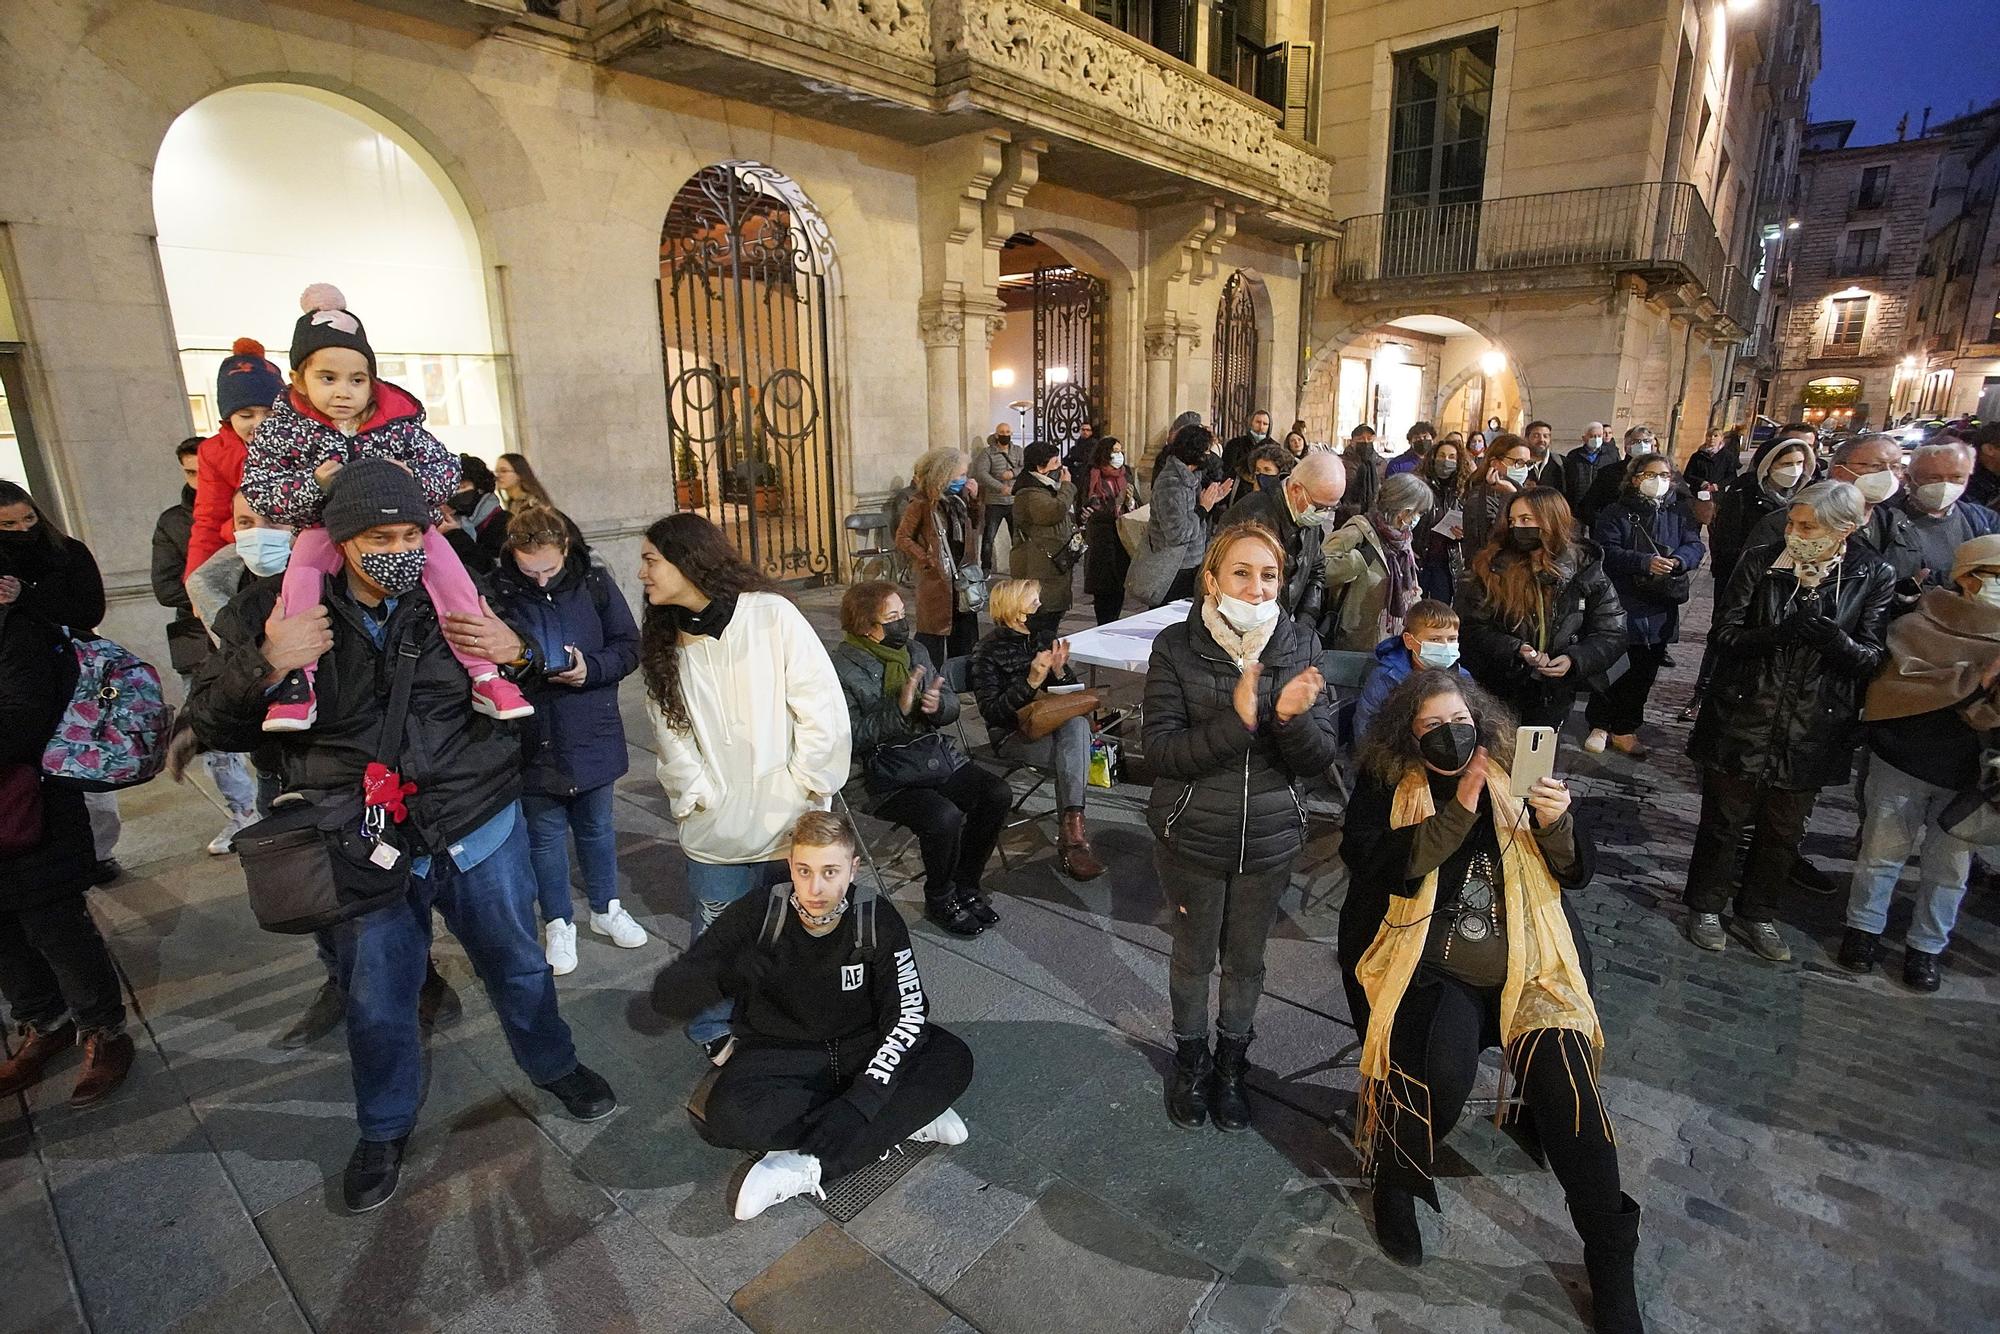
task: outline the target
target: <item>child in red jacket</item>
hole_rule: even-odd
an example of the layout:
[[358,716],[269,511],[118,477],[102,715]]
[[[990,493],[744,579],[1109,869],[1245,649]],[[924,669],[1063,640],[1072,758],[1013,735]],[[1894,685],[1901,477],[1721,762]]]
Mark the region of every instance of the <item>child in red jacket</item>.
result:
[[242,484],[248,442],[254,435],[285,388],[282,373],[266,359],[264,345],[248,337],[235,340],[231,355],[222,362],[217,375],[217,412],[223,423],[217,433],[202,442],[198,454],[195,508],[184,577],[190,577],[217,551],[231,542],[233,531],[232,500]]
[[[366,457],[386,458],[406,468],[417,480],[435,511],[443,509],[456,487],[460,468],[455,455],[423,428],[424,408],[411,394],[375,376],[375,357],[360,320],[347,310],[343,294],[329,284],[314,284],[304,292],[290,352],[292,383],[250,442],[241,489],[252,507],[267,518],[300,530],[285,575],[281,602],[288,618],[321,604],[325,577],[342,569],[342,554],[319,524],[327,485],[344,464]],[[367,573],[394,597],[421,583],[441,618],[450,613],[483,614],[480,595],[443,533],[426,528],[422,551],[374,554],[379,566]],[[495,664],[452,650],[471,677],[473,709],[499,719],[520,718],[535,711],[519,688],[501,677]],[[262,727],[268,732],[309,730],[317,719],[312,667],[291,674],[280,686]]]

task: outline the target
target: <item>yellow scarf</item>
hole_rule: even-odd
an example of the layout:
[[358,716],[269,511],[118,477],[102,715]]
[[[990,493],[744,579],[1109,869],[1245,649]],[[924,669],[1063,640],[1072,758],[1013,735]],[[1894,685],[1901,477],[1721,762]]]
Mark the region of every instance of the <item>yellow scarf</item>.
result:
[[[1587,1035],[1594,1052],[1602,1053],[1603,1035],[1556,884],[1529,827],[1532,816],[1511,793],[1511,777],[1495,762],[1489,769],[1488,791],[1501,847],[1504,915],[1508,945],[1507,975],[1501,994],[1501,1033],[1508,1060],[1503,1063],[1501,1103],[1505,1107],[1507,1070],[1511,1064],[1516,1080],[1533,1052],[1516,1052],[1516,1039],[1541,1029],[1571,1029]],[[1370,1003],[1370,1020],[1362,1045],[1356,1141],[1365,1165],[1371,1165],[1375,1136],[1381,1128],[1391,1072],[1390,1039],[1399,1005],[1423,957],[1431,917],[1437,905],[1438,875],[1434,869],[1413,896],[1392,895],[1385,921],[1355,970]],[[1408,772],[1395,790],[1390,827],[1401,829],[1420,823],[1436,812],[1425,769]],[[1399,1078],[1418,1084],[1407,1072],[1397,1071]]]

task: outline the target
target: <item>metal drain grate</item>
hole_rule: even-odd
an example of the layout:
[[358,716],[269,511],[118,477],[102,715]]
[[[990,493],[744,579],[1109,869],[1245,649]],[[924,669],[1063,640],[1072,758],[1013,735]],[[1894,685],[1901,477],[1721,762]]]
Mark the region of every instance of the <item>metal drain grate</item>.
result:
[[820,1209],[835,1221],[844,1224],[852,1220],[905,1174],[930,1154],[937,1145],[930,1143],[913,1143],[906,1141],[881,1159],[847,1176],[831,1186],[824,1201],[814,1201]]

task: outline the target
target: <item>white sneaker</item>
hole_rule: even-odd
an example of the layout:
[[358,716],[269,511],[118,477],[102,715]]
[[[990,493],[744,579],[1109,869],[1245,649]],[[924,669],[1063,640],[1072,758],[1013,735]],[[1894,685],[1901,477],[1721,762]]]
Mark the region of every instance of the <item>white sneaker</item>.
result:
[[576,938],[576,928],[573,922],[556,921],[545,924],[545,955],[553,975],[560,976],[571,973],[577,967]]
[[649,938],[645,930],[622,906],[620,900],[612,899],[604,913],[592,911],[588,921],[593,932],[610,937],[614,944],[622,948],[636,948],[645,944]]
[[1584,743],[1584,750],[1589,753],[1600,754],[1605,751],[1609,738],[1608,732],[1602,729],[1591,729]]
[[947,1146],[963,1144],[969,1137],[969,1131],[962,1118],[952,1108],[947,1108],[935,1119],[909,1136],[910,1142],[923,1143],[934,1143]]
[[733,1210],[734,1216],[739,1222],[753,1219],[773,1205],[808,1193],[823,1201],[826,1197],[820,1185],[821,1163],[817,1157],[791,1151],[777,1151],[768,1154],[752,1166],[739,1189]]
[[258,818],[253,814],[246,815],[233,815],[224,829],[209,842],[206,849],[208,855],[219,857],[229,855],[234,852],[234,837],[242,830]]

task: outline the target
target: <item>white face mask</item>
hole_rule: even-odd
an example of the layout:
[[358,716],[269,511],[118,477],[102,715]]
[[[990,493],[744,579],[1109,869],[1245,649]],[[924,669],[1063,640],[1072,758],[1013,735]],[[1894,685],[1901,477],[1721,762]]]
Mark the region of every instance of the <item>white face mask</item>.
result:
[[1456,641],[1441,643],[1420,641],[1417,647],[1417,659],[1424,667],[1441,670],[1448,669],[1456,664],[1460,655],[1459,646]]
[[1516,465],[1505,468],[1505,474],[1509,481],[1515,485],[1520,486],[1526,483],[1531,471],[1530,465]]
[[1276,619],[1281,609],[1276,598],[1255,604],[1226,594],[1218,594],[1217,599],[1217,608],[1225,621],[1240,633],[1247,633]]
[[1803,564],[1812,564],[1825,560],[1839,549],[1844,540],[1842,536],[1828,536],[1812,538],[1788,534],[1786,538],[1786,550],[1794,561]]
[[1633,442],[1630,451],[1633,457],[1638,457],[1652,454],[1656,452],[1656,444],[1653,440],[1643,439]]
[[1803,464],[1788,463],[1771,469],[1768,474],[1769,479],[1773,485],[1781,489],[1789,489],[1797,483],[1803,474]]
[[1965,491],[1965,484],[1953,482],[1933,482],[1914,488],[1914,495],[1923,507],[1933,512],[1942,512],[1955,503]]
[[1114,452],[1109,457],[1110,466],[1115,469],[1123,468],[1125,462],[1125,455],[1121,452]]
[[266,577],[280,573],[287,568],[293,543],[293,534],[289,529],[275,528],[247,528],[237,532],[234,537],[234,544],[246,567],[255,575]]
[[1642,496],[1656,500],[1666,495],[1670,488],[1670,479],[1661,476],[1643,478],[1638,485],[1638,491]]
[[1885,469],[1878,472],[1858,476],[1852,483],[1861,493],[1865,500],[1872,505],[1878,505],[1890,499],[1898,490],[1901,481],[1893,471]]
[[1974,596],[1974,600],[1986,605],[2000,608],[2000,578],[1988,578],[1981,581],[1978,591]]

